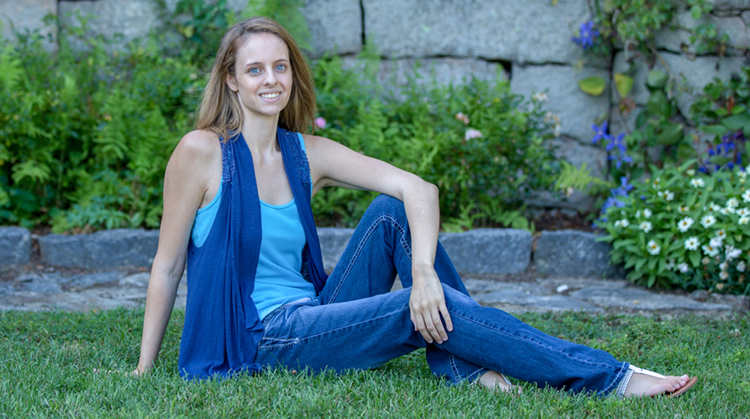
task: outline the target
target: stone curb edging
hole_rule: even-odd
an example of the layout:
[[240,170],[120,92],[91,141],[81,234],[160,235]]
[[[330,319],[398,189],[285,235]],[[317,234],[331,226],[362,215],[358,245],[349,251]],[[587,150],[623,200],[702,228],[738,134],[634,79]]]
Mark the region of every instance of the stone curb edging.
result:
[[[597,234],[572,230],[542,231],[533,250],[533,237],[528,231],[513,229],[477,229],[461,233],[440,233],[440,241],[459,272],[478,274],[511,274],[523,272],[533,264],[540,276],[550,277],[609,278],[624,278],[624,270],[609,264],[608,252],[610,247],[607,243],[596,242]],[[158,245],[158,230],[118,229],[80,235],[62,235],[52,234],[36,238],[40,254],[39,264],[50,266],[87,269],[112,269],[126,267],[150,267]],[[20,227],[0,227],[0,266],[24,265],[31,261],[32,238],[28,230]],[[331,271],[342,255],[354,229],[322,227],[318,229],[325,268]]]

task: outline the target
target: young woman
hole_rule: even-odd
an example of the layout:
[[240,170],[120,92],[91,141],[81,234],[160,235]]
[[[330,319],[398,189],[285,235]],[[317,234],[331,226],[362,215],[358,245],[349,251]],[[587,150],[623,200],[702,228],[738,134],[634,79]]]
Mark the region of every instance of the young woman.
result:
[[[551,337],[496,309],[481,307],[469,297],[464,285],[438,241],[438,189],[414,175],[358,153],[325,138],[297,133],[307,131],[316,115],[312,76],[298,47],[285,28],[268,18],[253,18],[232,27],[223,38],[198,114],[197,130],[187,134],[176,147],[167,168],[164,189],[164,209],[158,251],[153,264],[147,298],[138,375],[149,370],[157,357],[186,261],[189,287],[179,362],[179,373],[188,379],[258,372],[267,367],[341,371],[372,368],[424,346],[432,372],[454,383],[475,382],[505,391],[512,387],[503,374],[542,386],[623,396],[680,394],[696,381],[686,375],[666,377],[630,366],[605,352]],[[311,196],[328,185],[375,191],[383,194],[371,204],[330,278],[324,271],[310,203]],[[405,289],[388,293],[397,273]]]

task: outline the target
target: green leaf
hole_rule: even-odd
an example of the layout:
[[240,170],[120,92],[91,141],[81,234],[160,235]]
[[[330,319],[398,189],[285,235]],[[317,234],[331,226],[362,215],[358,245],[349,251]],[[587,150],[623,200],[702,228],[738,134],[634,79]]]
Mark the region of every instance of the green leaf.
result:
[[651,70],[648,75],[646,83],[650,87],[656,89],[663,89],[666,85],[669,78],[669,74],[665,72],[657,70]]
[[680,144],[677,151],[678,157],[683,159],[692,156],[695,152],[694,148],[688,145],[684,144]]
[[652,257],[648,259],[647,268],[649,271],[653,271],[655,268],[658,261],[658,259],[653,257]]
[[643,266],[647,261],[648,260],[644,258],[640,258],[636,263],[634,268],[636,271],[640,271]]
[[700,5],[696,4],[691,7],[690,12],[693,19],[696,20],[700,19],[702,12]]
[[6,205],[6,204],[10,203],[10,197],[6,191],[0,185],[0,206]]
[[672,109],[670,104],[665,95],[663,91],[654,91],[650,96],[646,106],[646,109],[649,114],[655,116],[661,116],[668,117],[671,115]]
[[722,135],[727,134],[728,130],[725,126],[721,125],[705,125],[698,127],[699,130],[705,133],[716,135]]
[[694,250],[689,253],[689,259],[694,268],[696,268],[700,266],[700,255],[698,251]]
[[616,87],[621,97],[626,97],[632,89],[635,80],[631,77],[620,73],[615,73],[614,77],[615,81]]
[[648,282],[647,284],[648,288],[652,288],[655,282],[656,278],[656,276],[652,274],[649,277]]
[[720,166],[722,166],[726,164],[732,160],[730,159],[725,157],[719,156],[712,156],[709,160],[711,163]]
[[657,144],[667,145],[671,145],[676,143],[683,138],[683,124],[671,124],[664,129],[657,139]]
[[746,138],[750,138],[750,122],[743,126],[743,133]]
[[725,126],[730,130],[739,130],[743,128],[746,124],[750,123],[750,115],[746,112],[744,113],[724,118],[721,122]]
[[602,78],[597,76],[593,76],[580,80],[578,84],[581,90],[590,95],[597,96],[601,95],[604,91],[606,87],[606,81]]

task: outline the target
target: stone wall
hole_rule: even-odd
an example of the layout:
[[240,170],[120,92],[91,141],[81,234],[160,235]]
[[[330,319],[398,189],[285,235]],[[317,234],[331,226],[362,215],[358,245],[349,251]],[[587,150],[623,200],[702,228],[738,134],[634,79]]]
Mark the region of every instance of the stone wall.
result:
[[[404,82],[406,75],[419,61],[423,74],[436,74],[440,82],[459,82],[471,76],[487,79],[508,77],[513,91],[527,96],[535,92],[548,91],[549,100],[545,105],[548,111],[559,116],[561,121],[561,136],[556,142],[559,155],[578,165],[585,163],[600,176],[607,172],[607,155],[602,149],[591,145],[591,123],[598,117],[610,111],[610,129],[615,135],[622,130],[621,117],[617,115],[616,96],[610,82],[603,96],[592,97],[579,90],[576,83],[582,78],[595,75],[610,79],[613,72],[623,71],[627,67],[625,51],[616,51],[612,57],[593,59],[584,57],[582,49],[570,40],[580,24],[590,19],[586,0],[559,0],[555,6],[547,0],[307,0],[304,10],[312,36],[313,58],[334,50],[351,61],[363,49],[363,42],[372,43],[383,56],[380,81],[390,80],[391,74],[396,76],[396,83]],[[159,24],[153,0],[95,0],[83,1],[61,0],[0,0],[0,18],[6,22],[3,35],[8,36],[10,20],[19,29],[42,29],[41,18],[48,13],[58,14],[61,26],[75,24],[74,13],[97,15],[89,24],[93,32],[107,36],[120,32],[122,43],[145,35]],[[656,68],[666,65],[675,73],[685,75],[688,86],[698,91],[715,77],[725,78],[747,63],[743,50],[729,49],[728,57],[694,56],[685,32],[663,29],[657,35],[657,45],[664,59]],[[728,33],[731,44],[743,48],[750,48],[750,0],[715,0],[714,12],[702,20],[715,23],[720,33]],[[649,96],[643,84],[649,68],[639,63],[632,95],[638,107],[644,105]],[[569,205],[584,209],[588,203],[582,196],[575,196],[567,203],[540,201],[541,205]],[[677,15],[674,24],[686,27],[697,26],[687,10]],[[685,116],[692,100],[691,94],[679,96],[679,109]],[[228,4],[237,11],[244,8],[245,0],[229,0]],[[167,0],[168,7],[173,7],[178,0]],[[48,33],[55,34],[57,28],[45,28]],[[633,119],[637,110],[624,119]]]

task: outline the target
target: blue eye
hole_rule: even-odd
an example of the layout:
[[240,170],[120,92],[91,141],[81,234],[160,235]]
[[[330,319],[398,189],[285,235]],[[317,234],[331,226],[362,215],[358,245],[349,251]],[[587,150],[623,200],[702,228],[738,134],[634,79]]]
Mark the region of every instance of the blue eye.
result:
[[286,70],[286,65],[280,64],[281,65],[277,65],[276,70],[278,71],[282,71]]
[[249,72],[251,74],[255,75],[260,73],[260,69],[256,68],[251,68]]

